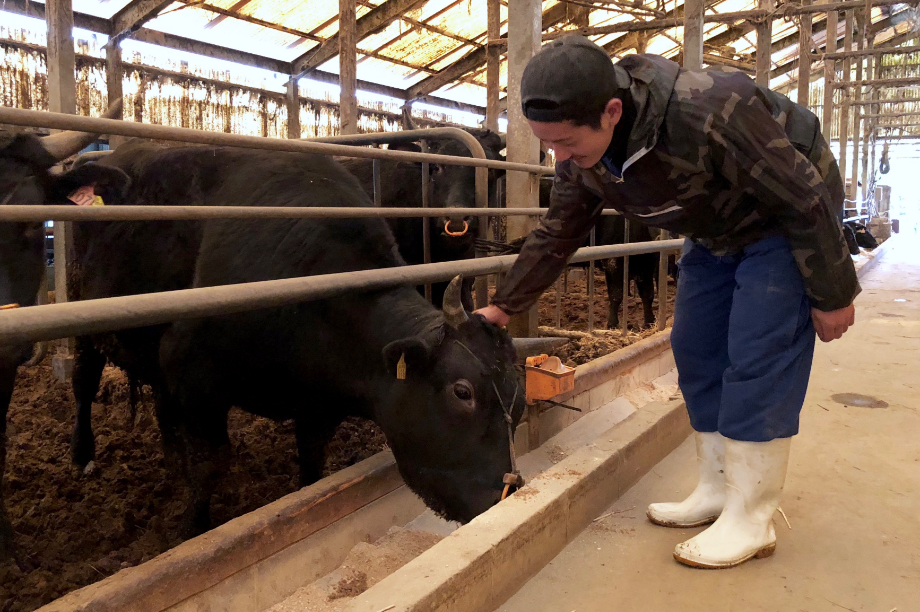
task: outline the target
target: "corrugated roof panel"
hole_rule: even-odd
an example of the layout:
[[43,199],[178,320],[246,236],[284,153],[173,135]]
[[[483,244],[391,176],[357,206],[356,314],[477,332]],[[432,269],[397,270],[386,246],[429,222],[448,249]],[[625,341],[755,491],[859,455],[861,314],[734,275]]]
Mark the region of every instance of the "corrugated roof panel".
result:
[[188,7],[179,11],[167,12],[147,24],[152,29],[207,42],[217,45],[279,59],[290,59],[292,54],[296,56],[297,52],[286,51],[285,47],[297,39],[296,36],[234,19],[225,19],[215,27],[207,29],[205,26],[220,15],[197,7]]
[[[331,18],[337,17],[338,9],[337,3],[326,0],[304,0],[300,1],[284,0],[251,0],[236,11],[237,12],[271,22],[281,24],[289,28],[305,31],[309,33],[318,28]],[[220,0],[232,6],[243,0]]]
[[431,21],[431,24],[467,39],[478,37],[485,33],[487,29],[487,2],[478,1],[472,3],[464,2]]
[[384,50],[385,55],[399,58],[416,65],[425,65],[435,62],[444,55],[449,53],[460,44],[452,39],[428,32],[416,29],[398,40]]
[[75,12],[85,13],[99,17],[110,18],[123,8],[128,5],[131,0],[108,0],[104,1],[96,0],[73,0],[72,5]]

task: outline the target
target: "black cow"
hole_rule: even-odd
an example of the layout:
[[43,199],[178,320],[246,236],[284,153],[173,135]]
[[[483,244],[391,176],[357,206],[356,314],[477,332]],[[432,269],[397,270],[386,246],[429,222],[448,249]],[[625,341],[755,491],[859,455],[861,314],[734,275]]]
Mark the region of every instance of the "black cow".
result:
[[[655,280],[657,276],[659,257],[657,252],[638,255],[631,255],[629,261],[629,273],[630,281],[635,282],[638,293],[643,305],[644,324],[647,328],[655,323],[655,316],[652,306],[655,295]],[[615,329],[619,326],[619,312],[623,299],[623,281],[624,269],[622,257],[598,261],[604,270],[609,302],[608,328]],[[605,215],[600,218],[595,227],[595,242],[597,246],[606,245],[623,244],[625,233],[625,218],[619,215],[613,216]],[[629,224],[629,243],[641,242],[654,240],[650,228],[643,224],[634,221]],[[545,208],[549,206],[552,181],[540,180],[540,206]]]
[[[878,242],[865,225],[856,221],[848,221],[844,220],[844,233],[848,229],[852,232],[856,245],[859,247],[871,250],[878,247]],[[858,254],[858,248],[855,253],[851,247],[851,254]]]
[[[67,196],[80,187],[90,185],[111,201],[116,201],[129,180],[122,171],[111,168],[87,167],[60,175],[52,175],[49,170],[58,162],[76,153],[95,139],[94,135],[67,132],[44,138],[0,130],[0,205],[36,205],[65,203]],[[20,223],[0,223],[0,306],[34,306],[36,302],[45,268],[44,239],[44,224],[40,222]],[[0,345],[0,484],[5,466],[6,416],[14,387],[17,368],[32,355],[32,344]],[[0,486],[0,562],[13,558],[13,533],[4,505]],[[120,112],[120,103],[111,112]]]
[[[474,243],[480,223],[480,217],[472,216],[453,218],[443,216],[429,219],[431,242],[431,262],[455,261],[475,257]],[[475,208],[475,171],[472,167],[430,164],[430,207],[435,208]],[[381,182],[381,203],[383,207],[422,208],[421,176],[421,164],[383,160],[380,164]],[[410,264],[420,264],[424,262],[422,231],[424,220],[420,218],[396,218],[388,220],[402,256]],[[373,193],[372,160],[349,158],[341,161],[345,168],[355,175],[368,193]],[[504,143],[498,135],[488,130],[469,130],[480,141],[488,159],[499,159]],[[449,140],[432,144],[429,152],[444,155],[471,157],[468,148],[460,142]],[[446,283],[435,283],[432,287],[432,299],[437,308],[441,306]],[[463,302],[467,309],[473,308],[471,292],[472,278],[464,283]],[[502,172],[489,170],[489,194],[493,192],[495,181]],[[421,152],[417,144],[390,146],[396,149]]]
[[[515,425],[523,411],[523,397],[513,365],[514,349],[509,335],[478,317],[468,318],[459,303],[459,284],[445,295],[443,314],[425,301],[412,286],[232,315],[179,322],[158,328],[119,333],[80,342],[74,376],[75,393],[86,418],[106,356],[132,376],[152,384],[166,452],[175,456],[191,486],[188,525],[194,532],[206,529],[214,481],[229,450],[225,419],[232,405],[269,418],[295,420],[303,484],[320,478],[323,447],[342,418],[352,414],[372,419],[384,430],[405,482],[435,511],[452,520],[467,521],[499,501],[503,475],[511,470],[507,415]],[[75,234],[75,292],[83,300],[187,286],[200,287],[403,265],[390,229],[379,219],[302,219],[254,221],[225,220],[194,223],[85,223]],[[217,148],[183,147],[164,150],[147,145],[123,146],[99,163],[124,169],[134,180],[126,201],[138,205],[369,206],[370,202],[357,180],[334,161],[323,156]]]

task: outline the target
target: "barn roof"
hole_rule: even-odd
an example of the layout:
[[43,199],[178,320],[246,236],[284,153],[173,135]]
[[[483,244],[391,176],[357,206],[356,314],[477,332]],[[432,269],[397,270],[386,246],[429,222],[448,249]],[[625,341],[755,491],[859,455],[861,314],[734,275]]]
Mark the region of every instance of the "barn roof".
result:
[[[213,52],[225,49],[224,57],[301,76],[337,74],[338,1],[326,0],[73,0],[77,25],[116,36],[130,36],[150,42],[193,41],[184,47]],[[359,82],[380,86],[380,90],[414,99],[432,96],[484,108],[485,104],[485,61],[487,41],[487,0],[357,0]],[[632,21],[682,17],[683,0],[543,0],[543,33],[594,28]],[[706,23],[705,63],[729,65],[753,72],[756,53],[754,20],[739,20],[727,23]],[[773,19],[771,88],[788,91],[798,79],[798,19],[785,16],[784,6],[799,6],[781,1]],[[616,58],[640,49],[674,58],[681,52],[682,27],[642,32],[617,32],[589,36]],[[877,46],[901,44],[914,37],[915,10],[906,3],[874,7],[871,28]],[[709,15],[757,9],[758,0],[711,0],[705,4]],[[816,13],[812,28],[814,44],[820,51],[825,42],[825,13]],[[31,0],[4,0],[4,9],[25,12]],[[507,34],[508,0],[501,0],[501,37]],[[500,85],[507,88],[506,64],[502,55]],[[820,74],[820,61],[813,65],[813,78]],[[843,38],[843,23],[839,24],[838,37]]]

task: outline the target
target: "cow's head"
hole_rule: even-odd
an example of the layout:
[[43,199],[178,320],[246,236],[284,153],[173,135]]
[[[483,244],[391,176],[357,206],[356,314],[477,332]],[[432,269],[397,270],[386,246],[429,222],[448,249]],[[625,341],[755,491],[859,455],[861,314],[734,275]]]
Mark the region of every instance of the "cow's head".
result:
[[511,469],[509,422],[512,430],[521,418],[526,400],[514,367],[515,351],[511,338],[505,331],[488,323],[480,317],[467,315],[460,304],[460,278],[453,280],[444,296],[444,323],[433,336],[406,338],[389,344],[384,350],[384,358],[395,385],[378,420],[395,455],[404,480],[433,510],[448,520],[467,522],[499,501],[504,487],[503,478]]
[[[444,208],[474,208],[476,204],[475,199],[475,168],[471,167],[445,164],[432,164],[431,171],[432,206]],[[446,216],[435,218],[432,235],[448,248],[453,247],[459,251],[469,247],[477,235],[481,217],[468,215],[463,217],[450,217]],[[473,132],[482,145],[488,159],[500,159],[502,144],[499,136],[487,130]],[[440,143],[431,151],[436,154],[471,157],[467,147],[459,142],[450,140]],[[494,191],[496,181],[502,171],[488,170],[488,185],[490,197]]]
[[[100,167],[90,164],[63,174],[52,174],[52,166],[80,151],[95,139],[97,135],[74,132],[65,132],[41,138],[31,134],[19,134],[0,129],[0,206],[58,204],[68,203],[67,197],[82,186],[90,186],[108,202],[114,202],[127,186],[128,178],[121,170]],[[44,250],[44,224],[40,222],[0,222],[0,306],[9,305],[30,306],[35,304],[45,267]],[[0,345],[0,371],[13,369],[26,360],[31,352],[31,345]],[[121,110],[120,100],[106,116]]]

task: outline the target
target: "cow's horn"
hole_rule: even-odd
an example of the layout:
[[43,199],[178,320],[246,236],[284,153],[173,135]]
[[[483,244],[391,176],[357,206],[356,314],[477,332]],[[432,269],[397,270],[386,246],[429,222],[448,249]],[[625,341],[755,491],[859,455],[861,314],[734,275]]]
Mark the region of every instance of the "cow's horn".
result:
[[463,276],[458,274],[449,284],[443,296],[443,304],[442,309],[447,323],[455,329],[469,320],[468,316],[462,304],[461,297],[461,290],[463,282]]
[[[77,153],[95,140],[99,134],[74,131],[67,131],[44,137],[41,142],[46,151],[53,156],[55,160],[61,161]],[[110,119],[121,117],[122,109],[122,101],[119,97],[109,108],[103,117]]]

